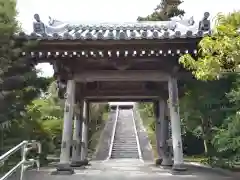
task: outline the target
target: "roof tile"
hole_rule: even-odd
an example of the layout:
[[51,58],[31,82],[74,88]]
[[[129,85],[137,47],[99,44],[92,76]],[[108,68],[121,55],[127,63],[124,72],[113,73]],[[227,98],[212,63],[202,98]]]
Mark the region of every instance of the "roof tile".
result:
[[56,20],[51,20],[47,25],[40,20],[39,15],[34,15],[36,20],[33,24],[33,32],[29,35],[20,35],[31,39],[68,40],[78,39],[81,40],[120,40],[143,39],[158,39],[181,38],[190,38],[201,37],[206,34],[210,34],[210,22],[208,19],[210,13],[205,13],[203,20],[196,24],[192,18],[187,20],[183,20],[175,21],[177,20],[167,21],[138,22],[134,23],[123,23],[119,24],[115,23],[85,24],[76,24],[64,22]]

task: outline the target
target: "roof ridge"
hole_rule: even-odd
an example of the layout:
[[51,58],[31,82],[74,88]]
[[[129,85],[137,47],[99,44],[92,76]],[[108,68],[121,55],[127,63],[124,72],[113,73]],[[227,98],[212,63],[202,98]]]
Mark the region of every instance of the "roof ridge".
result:
[[187,20],[156,21],[148,21],[128,23],[119,23],[113,24],[107,23],[89,24],[91,23],[80,24],[76,24],[60,21],[49,17],[49,22],[46,24],[42,22],[39,15],[35,13],[34,17],[35,21],[33,23],[33,32],[29,38],[52,39],[72,39],[91,40],[95,40],[99,39],[104,40],[119,40],[142,39],[161,39],[184,38],[190,38],[201,37],[205,34],[210,34],[210,28],[209,13],[204,13],[204,18],[197,24],[194,22],[193,17]]

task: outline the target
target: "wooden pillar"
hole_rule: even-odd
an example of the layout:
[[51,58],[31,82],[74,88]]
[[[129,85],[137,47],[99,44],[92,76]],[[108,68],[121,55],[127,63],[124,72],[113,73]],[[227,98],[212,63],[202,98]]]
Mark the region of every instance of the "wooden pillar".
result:
[[169,124],[167,119],[166,118],[166,101],[160,98],[156,104],[155,103],[156,111],[155,109],[156,113],[156,142],[158,155],[158,159],[156,160],[156,164],[159,165],[166,166],[170,166],[172,165],[171,158],[169,155],[167,141],[169,137],[168,134],[168,124]]
[[167,111],[168,107],[165,99],[160,101],[160,106],[162,106],[161,110],[159,111],[163,114],[164,114],[161,120],[160,133],[160,143],[162,150],[163,154],[162,157],[162,161],[161,165],[164,166],[171,166],[172,164],[172,157],[170,151],[170,149],[168,145],[167,141],[169,138],[169,122],[166,116],[167,116]]
[[85,101],[83,103],[83,116],[82,133],[82,138],[81,155],[81,160],[87,160],[88,150],[88,117],[89,111],[88,113],[89,109],[89,103]]
[[66,99],[65,103],[64,116],[64,120],[62,134],[61,154],[60,155],[60,163],[58,164],[57,171],[55,172],[52,173],[54,174],[62,173],[65,174],[73,174],[74,172],[72,168],[70,166],[70,150],[72,143],[72,133],[73,117],[75,98],[75,81],[73,80],[68,80],[67,85]]
[[171,123],[172,133],[173,153],[174,158],[173,156],[174,161],[173,168],[175,170],[183,170],[186,168],[183,168],[184,161],[183,160],[183,150],[182,146],[181,129],[180,119],[179,110],[178,89],[177,84],[177,80],[175,77],[171,76],[170,76],[168,81],[169,101],[169,106]]
[[82,129],[82,125],[83,119],[82,121],[83,109],[83,100],[80,100],[80,101],[77,107],[76,107],[77,109],[75,113],[74,122],[73,140],[72,158],[71,166],[73,167],[77,167],[83,165],[81,157],[81,147]]
[[156,142],[156,146],[158,157],[156,160],[156,164],[159,165],[161,164],[162,160],[162,153],[160,147],[160,131],[161,127],[160,129],[161,124],[159,123],[161,123],[159,108],[159,102],[157,101],[154,102],[154,105],[155,119],[156,117],[155,122],[156,120],[155,126]]

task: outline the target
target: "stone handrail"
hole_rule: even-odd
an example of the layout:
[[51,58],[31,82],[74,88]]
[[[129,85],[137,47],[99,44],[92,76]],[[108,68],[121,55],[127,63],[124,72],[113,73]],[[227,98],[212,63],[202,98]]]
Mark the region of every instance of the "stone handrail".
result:
[[113,147],[114,139],[116,130],[117,122],[119,114],[119,106],[117,106],[116,109],[116,114],[115,121],[113,127],[111,138],[109,150],[108,156],[106,160],[109,160],[111,156]]
[[134,131],[136,138],[137,146],[138,150],[139,158],[140,159],[142,160],[142,156],[141,147],[140,146],[138,133],[136,127],[135,116],[133,108],[132,111],[132,115],[134,126]]

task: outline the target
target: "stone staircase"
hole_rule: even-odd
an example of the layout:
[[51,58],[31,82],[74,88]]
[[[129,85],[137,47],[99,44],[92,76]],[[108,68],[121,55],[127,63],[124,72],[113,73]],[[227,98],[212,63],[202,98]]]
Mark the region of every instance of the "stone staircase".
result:
[[132,109],[120,109],[119,112],[118,120],[117,121],[115,134],[112,151],[111,155],[111,159],[126,158],[140,159],[139,158],[139,151],[137,142],[135,128],[135,124],[133,120],[132,111]]

